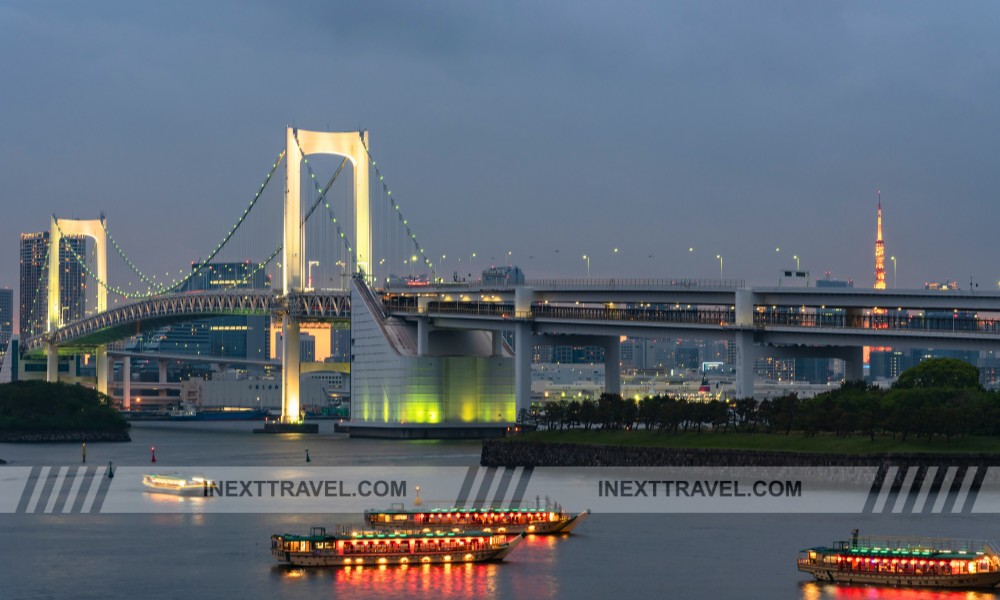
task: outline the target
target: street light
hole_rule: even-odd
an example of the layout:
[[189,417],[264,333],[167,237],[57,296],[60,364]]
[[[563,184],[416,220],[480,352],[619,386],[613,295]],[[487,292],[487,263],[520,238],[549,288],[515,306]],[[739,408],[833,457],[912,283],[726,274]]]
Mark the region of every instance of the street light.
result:
[[891,255],[890,260],[892,261],[893,265],[893,272],[894,276],[893,283],[894,283],[893,287],[896,288],[897,286],[897,266],[896,257]]
[[320,261],[316,260],[309,260],[307,267],[308,283],[308,287],[311,291],[313,288],[312,267],[320,265]]
[[590,272],[590,258],[588,255],[584,255],[583,254],[582,259],[586,261],[587,268],[586,273],[587,273],[587,277],[589,280]]
[[508,251],[507,253],[508,261],[508,266],[512,266],[512,251]]
[[720,270],[720,280],[724,279],[723,278],[723,259],[721,255],[722,254],[717,254],[716,258],[719,260]]
[[796,269],[797,271],[801,270],[800,267],[800,258],[796,255],[794,255],[793,258],[796,262]]

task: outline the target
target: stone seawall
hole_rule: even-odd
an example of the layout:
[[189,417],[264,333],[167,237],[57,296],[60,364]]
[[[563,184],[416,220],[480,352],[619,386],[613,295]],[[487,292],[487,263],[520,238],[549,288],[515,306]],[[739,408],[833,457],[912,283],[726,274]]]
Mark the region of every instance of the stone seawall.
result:
[[902,466],[947,465],[1000,465],[1000,454],[982,453],[891,453],[866,455],[713,449],[685,449],[537,442],[510,440],[483,440],[481,465],[496,467],[531,466],[589,467],[596,466],[635,467],[659,466],[768,467],[878,466],[885,463]]
[[97,442],[130,442],[131,439],[127,430],[35,430],[30,431],[20,430],[6,430],[0,430],[0,443],[42,443]]

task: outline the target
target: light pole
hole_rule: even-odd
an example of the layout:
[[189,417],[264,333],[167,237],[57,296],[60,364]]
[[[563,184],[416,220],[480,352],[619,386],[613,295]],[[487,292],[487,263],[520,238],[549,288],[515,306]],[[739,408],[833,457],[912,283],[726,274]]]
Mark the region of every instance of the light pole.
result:
[[590,272],[590,259],[589,255],[584,255],[583,254],[582,259],[586,261],[586,271],[587,277],[589,280]]
[[721,255],[722,254],[717,254],[716,258],[719,260],[720,270],[720,280],[724,279],[723,278],[723,259]]
[[794,255],[793,258],[796,262],[796,269],[797,271],[801,270],[800,267],[800,258],[796,255]]
[[508,263],[508,267],[512,266],[512,251],[508,251],[507,253]]
[[896,257],[891,255],[890,260],[892,261],[893,265],[893,272],[894,276],[893,283],[894,283],[893,287],[896,288],[897,286],[897,266]]
[[[340,266],[340,288],[342,291],[346,291],[345,281],[346,271],[346,262],[342,261],[338,261],[334,264]],[[385,261],[382,259],[379,264]]]
[[413,273],[413,266],[417,259],[416,255],[412,255],[410,261],[410,275],[412,279]]
[[319,260],[309,260],[307,267],[308,283],[308,287],[310,291],[314,289],[313,288],[312,267],[320,264]]

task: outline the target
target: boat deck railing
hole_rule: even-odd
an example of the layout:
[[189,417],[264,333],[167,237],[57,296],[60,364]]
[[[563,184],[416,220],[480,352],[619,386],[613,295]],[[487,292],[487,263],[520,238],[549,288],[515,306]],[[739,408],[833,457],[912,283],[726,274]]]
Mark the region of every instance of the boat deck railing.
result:
[[425,500],[418,506],[407,507],[400,503],[392,503],[388,509],[373,508],[368,510],[369,513],[378,513],[411,512],[461,513],[474,514],[494,511],[517,511],[526,513],[535,512],[548,512],[565,513],[561,504],[550,501],[542,500],[538,502],[525,503],[519,507],[485,505],[481,507],[456,507],[454,501],[447,501]]
[[990,541],[979,539],[943,538],[907,536],[895,536],[893,537],[861,537],[851,540],[839,541],[834,544],[834,549],[840,551],[867,553],[872,555],[889,554],[895,551],[904,551],[913,553],[949,552],[974,554],[981,552],[996,555],[1000,554],[995,544]]

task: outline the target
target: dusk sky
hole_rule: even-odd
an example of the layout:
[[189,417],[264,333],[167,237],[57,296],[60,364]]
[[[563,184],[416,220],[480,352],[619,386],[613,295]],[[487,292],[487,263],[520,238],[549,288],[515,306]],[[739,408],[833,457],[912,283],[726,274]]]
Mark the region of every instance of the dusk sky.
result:
[[996,291],[1000,275],[994,246],[1000,215],[1000,107],[1000,4],[993,2],[371,2],[186,2],[7,2],[0,5],[0,153],[2,192],[0,286],[18,286],[18,233],[47,229],[49,216],[94,218],[104,210],[118,240],[149,271],[176,270],[205,255],[243,210],[284,141],[284,127],[370,131],[372,149],[428,253],[505,257],[508,249],[529,277],[584,277],[588,254],[593,277],[718,277],[721,253],[725,276],[769,286],[797,254],[803,269],[872,286],[876,189],[882,189],[886,254],[896,256],[900,288],[948,278]]

